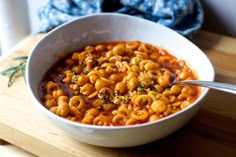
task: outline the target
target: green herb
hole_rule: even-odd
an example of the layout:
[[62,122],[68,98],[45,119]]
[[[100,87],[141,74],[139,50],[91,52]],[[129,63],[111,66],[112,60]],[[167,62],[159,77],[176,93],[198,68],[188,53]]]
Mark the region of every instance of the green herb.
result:
[[20,63],[18,65],[10,67],[0,72],[0,74],[5,75],[9,75],[8,83],[8,87],[10,87],[14,81],[14,78],[17,76],[15,75],[20,73],[22,77],[23,75],[25,81],[25,72],[26,62],[28,57],[26,56],[22,56],[20,57],[13,58],[13,60],[20,61]]
[[159,91],[155,88],[154,83],[150,83],[149,85],[149,89],[155,92],[157,92]]

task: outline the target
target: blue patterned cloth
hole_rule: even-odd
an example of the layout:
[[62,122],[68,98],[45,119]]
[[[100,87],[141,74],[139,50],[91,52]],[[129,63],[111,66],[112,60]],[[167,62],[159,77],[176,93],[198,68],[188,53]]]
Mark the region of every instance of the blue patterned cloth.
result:
[[191,35],[195,32],[202,26],[203,22],[203,10],[199,0],[49,0],[47,4],[38,10],[41,24],[39,32],[47,32],[60,25],[75,18],[86,15],[95,13],[108,12],[113,12],[126,14],[135,16],[150,20],[155,22],[166,26],[172,29],[185,36]]

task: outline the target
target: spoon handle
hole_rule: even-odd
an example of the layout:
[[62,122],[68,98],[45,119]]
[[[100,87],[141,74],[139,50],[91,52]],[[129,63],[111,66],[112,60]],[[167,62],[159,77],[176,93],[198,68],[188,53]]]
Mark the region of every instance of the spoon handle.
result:
[[236,85],[227,83],[215,82],[206,81],[192,80],[184,80],[186,81],[181,81],[182,83],[187,84],[197,85],[205,87],[214,89],[230,93],[236,94]]

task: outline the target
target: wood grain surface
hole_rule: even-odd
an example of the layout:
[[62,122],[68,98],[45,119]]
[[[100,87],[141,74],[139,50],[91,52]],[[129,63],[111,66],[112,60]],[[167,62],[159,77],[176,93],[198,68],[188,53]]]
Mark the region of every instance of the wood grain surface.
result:
[[[60,130],[54,127],[51,123],[46,120],[33,103],[28,92],[24,81],[21,77],[16,79],[13,85],[9,89],[7,86],[8,76],[0,76],[0,138],[29,152],[38,156],[57,157],[122,157],[147,157],[151,156],[162,157],[190,156],[195,157],[207,156],[222,157],[236,157],[236,95],[234,95],[218,91],[212,90],[208,94],[204,104],[195,117],[187,124],[182,128],[171,135],[161,140],[141,146],[128,148],[106,148],[89,145],[73,139]],[[216,76],[215,80],[225,82],[236,83],[236,39],[207,32],[200,30],[191,40],[202,49],[209,58],[213,64],[216,72]],[[28,54],[32,48],[44,35],[40,34],[38,35],[30,36],[25,39],[13,49],[11,54],[3,57],[0,61],[0,70],[7,68],[10,65],[16,65],[17,61],[12,61],[12,58]]]

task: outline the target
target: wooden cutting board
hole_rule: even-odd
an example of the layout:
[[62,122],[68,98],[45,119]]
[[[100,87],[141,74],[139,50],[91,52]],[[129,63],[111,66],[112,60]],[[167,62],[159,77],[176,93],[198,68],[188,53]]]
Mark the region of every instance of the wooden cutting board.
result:
[[[173,134],[163,139],[143,146],[128,148],[104,148],[86,144],[73,139],[60,130],[56,128],[49,122],[44,117],[39,111],[33,103],[30,97],[23,78],[16,79],[13,85],[9,88],[7,86],[8,76],[0,76],[0,138],[38,156],[57,157],[73,157],[77,156],[82,157],[145,157],[154,156],[163,157],[186,156],[199,157],[203,156],[226,157],[236,157],[236,95],[221,92],[213,90],[210,91],[203,106],[194,118],[185,126]],[[191,40],[195,43],[203,50],[213,63],[216,73],[216,81],[236,83],[236,39],[207,32],[201,31]],[[18,61],[12,61],[12,58],[28,54],[32,48],[45,34],[38,34],[40,35],[29,36],[21,42],[13,49],[11,54],[5,56],[0,59],[0,70],[7,68],[10,65],[16,65]]]

